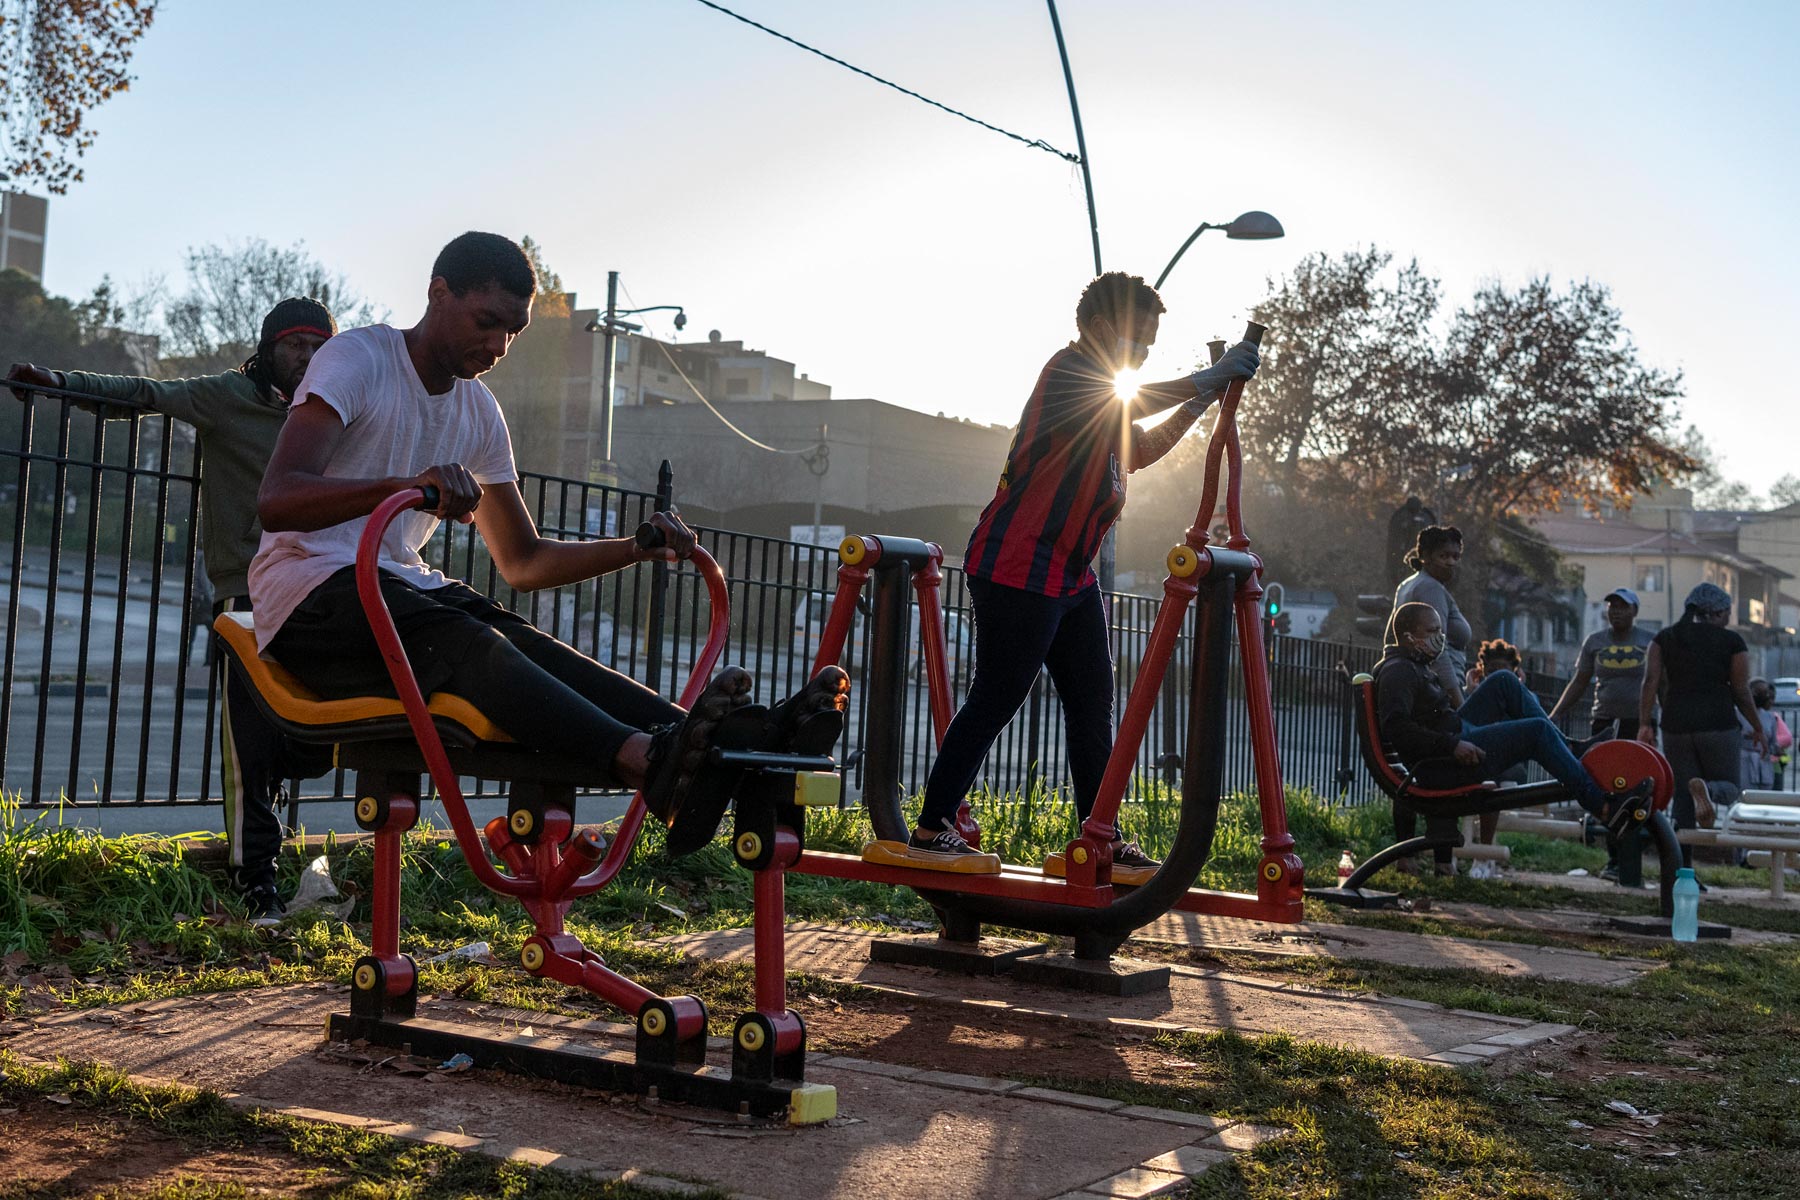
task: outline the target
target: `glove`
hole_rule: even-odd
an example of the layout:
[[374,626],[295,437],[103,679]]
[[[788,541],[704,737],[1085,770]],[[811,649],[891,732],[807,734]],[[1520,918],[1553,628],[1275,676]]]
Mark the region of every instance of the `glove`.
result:
[[1260,364],[1260,354],[1257,345],[1243,340],[1227,349],[1216,364],[1195,372],[1189,378],[1201,398],[1209,398],[1224,391],[1231,382],[1253,378]]

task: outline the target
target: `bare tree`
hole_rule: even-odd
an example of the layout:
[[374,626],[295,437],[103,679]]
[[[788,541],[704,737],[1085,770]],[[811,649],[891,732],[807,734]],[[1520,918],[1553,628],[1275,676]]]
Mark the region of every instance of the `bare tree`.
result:
[[185,263],[187,290],[163,304],[164,354],[189,371],[223,370],[244,360],[255,347],[264,317],[279,300],[296,296],[315,298],[332,310],[341,327],[354,327],[385,319],[386,313],[357,296],[343,275],[330,270],[307,253],[303,243],[281,248],[258,238],[239,244],[210,244],[188,250]]
[[87,112],[130,86],[128,67],[135,45],[151,25],[157,0],[0,0],[0,178],[38,184],[59,195],[84,176],[77,162],[93,144],[95,135],[82,123]]

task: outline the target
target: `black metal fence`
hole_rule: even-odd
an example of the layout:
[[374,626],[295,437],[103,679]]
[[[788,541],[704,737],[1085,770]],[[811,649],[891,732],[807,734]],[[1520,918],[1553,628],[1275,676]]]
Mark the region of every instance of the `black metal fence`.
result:
[[[0,520],[11,530],[0,688],[0,769],[6,791],[31,807],[67,801],[116,805],[216,803],[219,678],[209,662],[207,597],[195,545],[201,463],[189,429],[156,415],[102,422],[61,402],[42,400],[0,411]],[[506,586],[470,527],[446,524],[426,553],[446,572],[466,579],[584,652],[674,698],[704,643],[708,619],[704,590],[693,571],[648,565],[557,590],[520,594]],[[810,668],[836,582],[836,550],[727,531],[700,530],[701,542],[721,562],[731,586],[730,660],[754,672],[765,700],[799,688]],[[1270,673],[1283,772],[1288,784],[1360,804],[1374,793],[1358,763],[1339,663],[1366,670],[1373,649],[1280,636],[1272,640]],[[653,510],[674,503],[677,483],[666,471],[654,495],[528,473],[521,482],[527,504],[548,537],[577,538],[627,534]],[[984,781],[998,789],[1031,795],[1065,786],[1061,707],[1044,677],[990,755]],[[1175,782],[1187,719],[1190,619],[1137,758],[1141,779]],[[1161,598],[1113,593],[1110,604],[1118,709],[1122,711]],[[914,613],[910,645],[903,784],[922,789],[934,746]],[[962,572],[946,569],[943,596],[953,687],[960,695],[972,666],[973,626]],[[1229,787],[1249,787],[1253,779],[1244,707],[1234,702],[1226,711]],[[845,664],[860,685],[866,677],[866,631],[860,617],[846,645]],[[860,785],[861,707],[856,705],[844,752],[851,785]],[[303,799],[341,797],[343,779],[302,782]],[[1533,688],[1553,700],[1562,681],[1534,675]],[[1232,697],[1243,694],[1234,662]],[[494,790],[471,780],[475,796]]]

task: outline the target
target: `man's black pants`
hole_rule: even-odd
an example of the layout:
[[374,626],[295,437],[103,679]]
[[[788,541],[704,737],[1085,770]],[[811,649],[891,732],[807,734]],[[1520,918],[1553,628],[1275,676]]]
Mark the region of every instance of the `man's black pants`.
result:
[[1113,745],[1113,670],[1105,611],[1097,584],[1071,597],[1057,598],[973,578],[967,580],[975,615],[975,665],[969,693],[948,728],[929,777],[918,827],[936,831],[952,819],[978,774],[992,744],[1028,697],[1041,669],[1048,668],[1063,708],[1068,758],[1078,814],[1084,820],[1094,805]]
[[[606,772],[630,735],[682,719],[684,711],[645,686],[586,657],[463,583],[425,591],[382,571],[381,590],[424,696],[446,691],[471,702],[516,741],[527,748],[595,763]],[[317,587],[289,616],[268,647],[274,657],[316,692],[328,697],[395,694],[355,588],[354,567],[345,567]]]

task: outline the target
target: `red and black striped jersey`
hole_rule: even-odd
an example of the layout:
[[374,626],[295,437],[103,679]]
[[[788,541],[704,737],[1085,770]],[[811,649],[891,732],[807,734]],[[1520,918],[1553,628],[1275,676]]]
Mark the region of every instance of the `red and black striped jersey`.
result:
[[1126,497],[1122,453],[1131,431],[1126,408],[1116,399],[1112,377],[1071,345],[1051,357],[1044,367],[1025,406],[994,497],[985,508],[971,536],[963,565],[969,576],[1050,596],[1070,596],[1095,582],[1091,564],[1105,534],[1121,512]]

